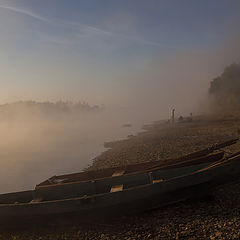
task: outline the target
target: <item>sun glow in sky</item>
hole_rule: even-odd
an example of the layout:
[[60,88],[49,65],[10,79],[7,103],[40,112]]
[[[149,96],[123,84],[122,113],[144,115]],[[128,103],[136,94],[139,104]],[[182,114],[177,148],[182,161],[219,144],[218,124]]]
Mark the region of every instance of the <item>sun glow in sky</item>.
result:
[[[142,99],[151,99],[146,105],[158,100],[159,101],[167,99],[159,96],[166,96],[166,90],[175,91],[175,95],[186,94],[178,86],[174,87],[176,83],[183,81],[184,85],[203,87],[202,83],[196,83],[192,78],[184,75],[181,80],[181,74],[176,73],[173,77],[180,76],[178,80],[171,82],[172,76],[166,71],[172,72],[172,68],[177,69],[187,67],[181,64],[181,54],[186,55],[189,62],[193,59],[203,59],[207,51],[216,47],[224,41],[226,31],[239,13],[240,7],[240,0],[206,0],[196,1],[184,0],[180,1],[150,0],[117,1],[107,0],[50,0],[0,0],[0,102],[3,103],[11,101],[32,99],[41,101],[72,100],[84,100],[94,104],[116,104],[123,105],[132,101],[133,106]],[[206,79],[203,85],[207,88]],[[206,78],[212,75],[212,71]]]

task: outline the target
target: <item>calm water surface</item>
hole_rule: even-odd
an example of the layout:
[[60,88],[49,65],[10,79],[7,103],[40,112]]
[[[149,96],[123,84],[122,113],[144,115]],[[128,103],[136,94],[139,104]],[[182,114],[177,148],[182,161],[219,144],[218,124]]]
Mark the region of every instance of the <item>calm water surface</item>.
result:
[[123,116],[116,117],[104,114],[89,114],[77,117],[70,117],[63,119],[54,120],[38,119],[31,120],[1,121],[0,126],[1,137],[0,146],[0,161],[1,165],[0,172],[0,193],[32,189],[38,183],[54,175],[76,172],[80,171],[91,163],[93,158],[105,150],[103,146],[103,142],[125,138],[130,134],[135,134],[139,132],[144,122],[131,120],[132,128],[122,127],[122,124],[131,123]]

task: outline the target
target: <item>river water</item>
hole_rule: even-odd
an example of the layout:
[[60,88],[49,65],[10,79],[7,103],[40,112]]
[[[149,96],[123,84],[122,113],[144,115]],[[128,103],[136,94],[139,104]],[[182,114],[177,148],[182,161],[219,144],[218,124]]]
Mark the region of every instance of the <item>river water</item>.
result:
[[[52,176],[57,175],[76,172],[80,171],[92,163],[92,159],[105,150],[103,144],[107,141],[117,140],[125,138],[131,134],[135,134],[141,130],[142,125],[147,122],[129,119],[121,114],[117,116],[101,113],[85,114],[80,116],[68,117],[60,119],[33,119],[29,118],[24,120],[2,121],[0,123],[1,140],[0,141],[0,161],[1,165],[0,172],[0,193],[33,189],[35,185]],[[124,127],[121,125],[132,123],[132,127]]]

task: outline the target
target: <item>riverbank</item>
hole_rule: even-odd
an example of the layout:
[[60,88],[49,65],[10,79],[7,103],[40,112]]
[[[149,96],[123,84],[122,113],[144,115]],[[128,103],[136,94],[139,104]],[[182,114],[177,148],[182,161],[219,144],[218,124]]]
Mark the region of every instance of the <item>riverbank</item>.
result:
[[[57,225],[47,228],[43,228],[39,227],[18,232],[8,232],[0,233],[0,239],[16,240],[29,239],[55,239],[64,240],[69,239],[73,240],[78,239],[156,239],[240,239],[240,188],[238,184],[232,184],[221,188],[213,192],[211,198],[188,202],[181,203],[160,209],[130,217],[117,217],[116,219],[102,223],[81,224],[73,226],[64,226]],[[237,137],[240,126],[240,116],[227,115],[229,116],[207,116],[194,118],[192,123],[180,123],[173,126],[160,122],[148,126],[148,130],[124,140],[108,143],[109,149],[93,160],[92,166],[85,170],[98,169],[108,167],[127,164],[161,159],[167,162],[167,159],[181,156],[229,139]],[[240,151],[240,142],[223,150],[229,152]]]
[[[213,144],[222,142],[234,138],[238,137],[238,129],[240,129],[240,116],[235,116],[231,115],[227,116],[215,116],[204,116],[195,117],[192,122],[182,123],[177,123],[173,126],[165,122],[159,121],[144,128],[147,130],[129,138],[124,140],[111,142],[105,144],[109,149],[93,160],[93,165],[85,170],[94,170],[103,168],[142,162],[159,160],[166,161],[171,158],[176,158],[208,147]],[[240,144],[238,143],[225,150],[229,151],[235,151],[240,148]]]

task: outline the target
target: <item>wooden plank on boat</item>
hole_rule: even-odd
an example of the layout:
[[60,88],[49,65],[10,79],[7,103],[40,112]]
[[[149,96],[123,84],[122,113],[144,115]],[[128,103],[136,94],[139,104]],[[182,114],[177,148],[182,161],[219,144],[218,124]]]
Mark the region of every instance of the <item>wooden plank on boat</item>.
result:
[[[209,163],[205,163],[198,166],[192,166],[181,169],[161,170],[153,171],[150,175],[139,173],[131,176],[125,175],[112,179],[110,183],[104,182],[104,191],[99,191],[92,195],[90,183],[79,183],[74,188],[73,184],[59,185],[52,186],[48,191],[41,193],[44,195],[36,195],[39,189],[33,191],[13,193],[0,195],[3,202],[0,201],[0,220],[6,221],[6,217],[12,221],[13,217],[35,217],[43,216],[47,220],[49,216],[59,216],[60,213],[64,217],[69,213],[77,213],[81,216],[90,216],[92,213],[94,217],[98,214],[102,216],[108,213],[119,214],[128,213],[136,211],[141,211],[166,205],[194,196],[201,191],[206,192],[213,187],[224,184],[228,182],[239,180],[240,170],[240,155],[234,156],[226,157],[224,161],[216,161],[215,166],[203,171],[197,171],[205,168]],[[154,178],[154,183],[161,182],[162,188],[157,184],[149,184],[149,177]],[[57,197],[46,199],[51,193]],[[98,181],[107,181],[103,179],[95,182],[97,187],[102,186],[98,185]],[[31,204],[32,195],[35,202]],[[110,188],[112,192],[116,192],[116,194],[110,194]],[[128,178],[129,183],[126,183],[125,178]],[[76,190],[81,189],[76,195]],[[40,189],[48,189],[45,187],[41,187]],[[40,197],[44,200],[41,203]],[[12,204],[16,202],[21,204]],[[139,182],[143,182],[140,186]],[[36,202],[38,198],[40,202]]]
[[120,176],[124,174],[125,172],[125,170],[117,170],[119,171],[115,171],[112,175],[112,177]]
[[153,185],[155,183],[159,183],[165,181],[162,179],[155,179],[157,180],[153,180]]
[[194,158],[191,160],[189,160],[189,157],[183,157],[175,159],[176,160],[170,159],[165,163],[161,160],[142,163],[137,164],[127,165],[123,167],[117,167],[98,170],[83,172],[73,174],[57,176],[51,178],[51,181],[46,181],[41,183],[36,186],[36,188],[43,186],[54,185],[55,180],[59,178],[65,180],[61,183],[68,183],[82,181],[94,180],[107,177],[111,177],[117,172],[125,170],[123,175],[132,173],[136,172],[140,172],[153,171],[162,168],[168,169],[173,168],[198,164],[204,162],[213,162],[219,160],[224,156],[224,152],[219,152],[209,155],[203,156],[199,158]]
[[[198,162],[207,161],[212,162],[216,160],[215,158],[219,158],[223,152],[217,153],[218,154],[208,155],[215,151],[220,149],[231,145],[236,143],[240,139],[236,138],[219,144],[215,144],[205,149],[195,152],[189,154],[181,157],[170,159],[165,163],[161,160],[155,161],[150,161],[141,163],[137,163],[124,166],[125,172],[122,174],[126,174],[143,171],[147,171],[154,170],[157,168],[169,168],[176,167],[180,164],[195,164]],[[115,167],[104,169],[77,173],[61,175],[59,176],[54,176],[47,180],[37,185],[36,187],[42,186],[53,185],[57,183],[65,183],[90,180],[103,178],[111,176],[119,176],[116,172],[122,172],[123,166],[119,167]]]
[[122,191],[123,189],[123,183],[122,185],[118,185],[112,186],[110,191],[111,193],[114,192]]
[[44,199],[40,198],[36,198],[32,200],[31,199],[30,203],[38,203],[42,201]]

